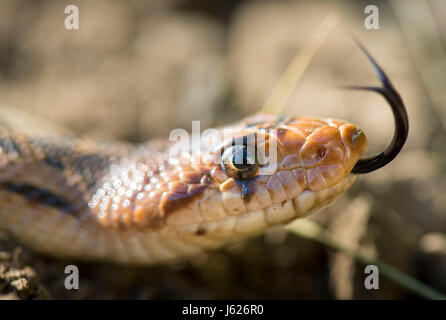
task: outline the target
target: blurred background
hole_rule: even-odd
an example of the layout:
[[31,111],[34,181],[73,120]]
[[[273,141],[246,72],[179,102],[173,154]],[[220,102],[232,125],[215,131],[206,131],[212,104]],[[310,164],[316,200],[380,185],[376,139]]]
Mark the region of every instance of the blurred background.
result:
[[[361,41],[386,71],[406,102],[410,123],[410,134],[406,146],[397,159],[379,171],[364,176],[332,207],[310,218],[332,232],[336,240],[370,256],[379,258],[446,294],[446,89],[446,53],[446,4],[443,0],[385,1],[271,1],[204,0],[56,1],[0,0],[0,121],[19,130],[84,135],[100,139],[140,142],[156,137],[166,137],[172,128],[191,128],[191,120],[200,120],[202,129],[232,122],[262,109],[294,56],[306,48],[328,17],[335,21],[293,91],[283,112],[292,115],[308,115],[343,119],[360,125],[369,139],[369,153],[380,151],[390,142],[393,132],[392,114],[382,98],[371,93],[340,90],[339,85],[378,84],[372,68],[351,37]],[[6,298],[119,299],[221,298],[266,299],[396,299],[417,298],[416,294],[380,275],[379,290],[365,290],[364,285],[364,267],[347,256],[310,239],[304,239],[275,228],[263,236],[191,261],[162,267],[122,267],[97,264],[80,264],[80,290],[70,292],[63,287],[65,262],[37,256],[21,247],[5,234],[0,234],[0,291]],[[379,30],[366,30],[364,9],[369,3],[379,7]],[[64,8],[71,4],[79,7],[79,30],[66,30]]]

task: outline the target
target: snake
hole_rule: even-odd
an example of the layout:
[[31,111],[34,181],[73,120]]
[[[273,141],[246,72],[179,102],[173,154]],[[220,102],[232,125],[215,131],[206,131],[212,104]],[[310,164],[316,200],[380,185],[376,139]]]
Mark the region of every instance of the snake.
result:
[[[271,227],[283,225],[320,210],[334,202],[356,181],[359,175],[379,169],[394,159],[405,143],[408,132],[408,117],[403,101],[382,69],[364,48],[360,45],[378,75],[381,86],[358,86],[349,88],[373,91],[383,96],[393,111],[395,130],[392,141],[383,152],[364,158],[367,147],[366,134],[355,124],[331,118],[298,117],[259,113],[217,130],[221,132],[228,129],[231,133],[221,141],[204,143],[200,148],[182,152],[177,156],[171,155],[172,141],[156,139],[138,145],[122,142],[104,142],[86,138],[35,136],[5,128],[0,128],[0,227],[26,246],[41,254],[58,258],[108,262],[120,264],[151,265],[191,258],[209,251],[262,234]],[[261,171],[267,165],[247,150],[250,145],[257,149],[261,146],[275,146],[274,170],[266,174]]]

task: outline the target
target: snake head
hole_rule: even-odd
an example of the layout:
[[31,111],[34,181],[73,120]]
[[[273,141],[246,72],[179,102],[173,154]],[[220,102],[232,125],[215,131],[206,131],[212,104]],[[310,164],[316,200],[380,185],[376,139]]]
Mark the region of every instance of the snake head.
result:
[[[259,152],[260,149],[275,147],[264,153],[269,155],[276,154],[268,160],[274,162],[274,170],[262,175],[262,169],[271,165],[271,162],[251,164],[258,169],[243,172],[251,172],[247,175],[237,174],[237,170],[246,170],[247,164],[237,165],[233,163],[215,166],[210,170],[214,183],[214,189],[200,200],[200,205],[208,209],[201,213],[213,211],[207,202],[220,203],[221,215],[240,218],[239,228],[250,230],[265,228],[278,223],[283,223],[307,214],[310,210],[329,202],[338,196],[351,185],[357,177],[350,172],[366,150],[367,142],[365,135],[357,126],[340,120],[326,119],[285,117],[260,113],[243,121],[232,129],[235,137],[256,137],[249,139],[237,139],[241,141],[251,141],[255,146],[251,149]],[[246,143],[235,147],[233,137],[225,141],[222,154],[230,153],[229,160],[234,162],[236,157],[232,156],[232,150],[240,155],[247,154],[247,158],[255,159],[260,158],[241,151],[246,147]],[[247,218],[251,216],[258,216],[255,218]]]

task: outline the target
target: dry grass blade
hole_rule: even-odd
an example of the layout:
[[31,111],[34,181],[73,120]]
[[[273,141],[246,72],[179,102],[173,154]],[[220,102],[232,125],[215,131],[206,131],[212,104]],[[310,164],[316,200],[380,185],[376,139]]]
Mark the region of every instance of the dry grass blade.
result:
[[5,126],[10,129],[14,130],[18,130],[26,133],[32,135],[40,135],[44,134],[51,135],[57,134],[58,135],[68,135],[70,131],[52,122],[23,110],[9,105],[0,104],[0,126]]
[[357,261],[364,264],[372,264],[378,267],[381,273],[390,279],[423,298],[438,300],[446,300],[446,295],[422,283],[409,275],[378,259],[371,258],[357,251],[356,249],[339,243],[332,234],[315,223],[305,219],[300,219],[286,226],[286,230],[301,237],[319,242],[333,249],[352,257]]
[[296,86],[313,59],[315,55],[325,42],[328,37],[338,24],[339,20],[337,16],[334,12],[330,12],[301,49],[296,55],[291,62],[273,90],[271,95],[262,109],[262,111],[276,113],[280,113],[284,110],[293,90]]
[[[366,193],[362,193],[356,197],[347,205],[343,211],[336,215],[336,219],[330,220],[329,227],[332,233],[340,243],[356,247],[359,247],[367,229],[367,224],[371,213],[372,201],[372,197]],[[330,281],[336,298],[344,300],[353,298],[354,290],[354,278],[356,270],[354,260],[352,257],[345,255],[337,251],[331,254],[329,262]],[[365,249],[362,245],[360,249]],[[374,244],[371,246],[374,248]]]

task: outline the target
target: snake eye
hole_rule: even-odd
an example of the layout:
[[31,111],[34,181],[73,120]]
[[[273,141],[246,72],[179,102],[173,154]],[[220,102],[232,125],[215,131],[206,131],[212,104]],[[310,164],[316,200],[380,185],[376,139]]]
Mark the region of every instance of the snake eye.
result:
[[225,149],[222,155],[221,160],[221,165],[222,167],[228,175],[236,179],[245,180],[253,178],[256,175],[258,167],[255,156],[249,149],[251,149],[246,146],[237,145],[231,146]]

